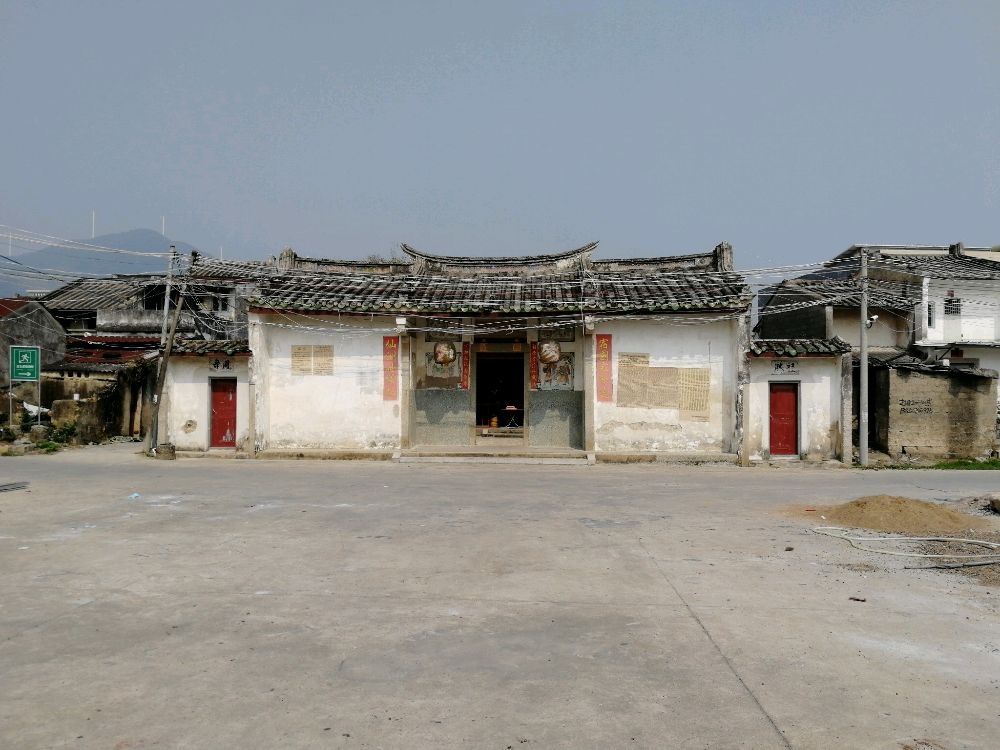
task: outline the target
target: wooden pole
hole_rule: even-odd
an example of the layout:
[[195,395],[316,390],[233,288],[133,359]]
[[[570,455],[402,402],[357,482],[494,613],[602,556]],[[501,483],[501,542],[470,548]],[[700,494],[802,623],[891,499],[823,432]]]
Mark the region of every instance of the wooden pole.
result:
[[168,361],[172,351],[175,335],[184,301],[186,290],[186,283],[180,286],[177,304],[174,309],[163,353],[160,359],[157,373],[157,377],[152,406],[149,431],[146,438],[145,445],[146,452],[155,451],[157,443],[158,423],[159,410],[165,382]]

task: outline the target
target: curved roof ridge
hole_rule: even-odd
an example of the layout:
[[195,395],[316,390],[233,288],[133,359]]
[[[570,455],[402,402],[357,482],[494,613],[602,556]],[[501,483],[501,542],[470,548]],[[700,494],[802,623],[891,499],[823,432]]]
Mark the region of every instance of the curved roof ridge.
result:
[[576,257],[595,250],[599,243],[595,241],[571,250],[544,254],[521,256],[448,256],[432,254],[420,251],[405,243],[400,244],[402,251],[412,257],[421,259],[444,265],[493,265],[546,263]]

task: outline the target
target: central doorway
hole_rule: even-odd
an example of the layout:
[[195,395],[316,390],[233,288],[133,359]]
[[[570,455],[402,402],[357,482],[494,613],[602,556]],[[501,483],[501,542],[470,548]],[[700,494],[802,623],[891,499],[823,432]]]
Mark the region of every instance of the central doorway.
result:
[[479,352],[476,361],[476,414],[477,436],[487,438],[523,438],[525,425],[524,374],[524,353],[503,353]]

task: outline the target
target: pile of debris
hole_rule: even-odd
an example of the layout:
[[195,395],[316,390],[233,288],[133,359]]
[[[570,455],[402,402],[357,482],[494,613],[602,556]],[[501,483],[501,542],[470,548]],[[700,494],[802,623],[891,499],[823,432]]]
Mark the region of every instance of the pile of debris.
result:
[[[962,505],[979,515],[973,515],[940,503],[923,501],[899,496],[876,495],[861,498],[834,506],[818,509],[826,526],[817,527],[813,531],[847,541],[857,549],[920,559],[920,565],[907,565],[908,568],[940,568],[971,575],[985,585],[1000,586],[1000,522],[995,514],[1000,513],[1000,497],[971,498]],[[859,535],[847,529],[861,529],[901,536]]]

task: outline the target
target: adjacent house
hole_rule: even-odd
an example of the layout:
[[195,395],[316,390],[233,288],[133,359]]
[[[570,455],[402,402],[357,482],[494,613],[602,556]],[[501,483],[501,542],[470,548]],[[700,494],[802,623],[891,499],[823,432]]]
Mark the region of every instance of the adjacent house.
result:
[[[860,344],[860,272],[862,251],[868,255],[870,378],[869,420],[871,444],[895,457],[913,454],[944,456],[980,456],[995,451],[999,418],[996,381],[1000,358],[1000,252],[994,248],[968,248],[957,244],[949,246],[852,246],[825,265],[820,271],[785,281],[762,294],[756,333],[763,338],[842,338],[857,351]],[[855,367],[853,408],[855,431],[858,423],[858,371]]]
[[852,373],[850,344],[836,336],[831,339],[754,339],[750,342],[747,355],[750,359],[750,382],[748,396],[748,425],[746,433],[746,450],[750,459],[804,458],[812,460],[839,460],[850,463],[852,455],[851,440]]

